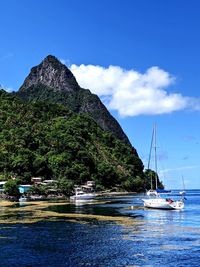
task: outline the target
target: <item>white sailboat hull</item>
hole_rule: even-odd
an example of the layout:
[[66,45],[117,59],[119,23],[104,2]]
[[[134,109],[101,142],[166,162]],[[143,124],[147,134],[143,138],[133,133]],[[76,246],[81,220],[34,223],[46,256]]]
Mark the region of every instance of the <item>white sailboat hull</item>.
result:
[[162,209],[171,210],[175,209],[176,210],[180,210],[184,208],[184,202],[182,200],[178,201],[169,201],[165,199],[160,198],[156,198],[154,199],[143,199],[144,205],[144,207],[155,209]]

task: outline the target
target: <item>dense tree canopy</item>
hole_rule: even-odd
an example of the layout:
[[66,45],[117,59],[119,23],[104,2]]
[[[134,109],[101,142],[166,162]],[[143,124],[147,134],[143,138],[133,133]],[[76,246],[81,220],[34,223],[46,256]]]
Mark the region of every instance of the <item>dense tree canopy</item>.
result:
[[142,190],[144,186],[143,164],[131,148],[116,138],[110,133],[102,130],[93,119],[86,115],[74,113],[61,105],[46,102],[26,103],[16,97],[1,90],[0,93],[0,175],[6,178],[13,176],[21,178],[23,182],[28,182],[31,176],[39,176],[45,179],[50,178],[62,181],[66,179],[68,184],[79,184],[92,179],[102,188],[111,188],[116,186],[129,190]]

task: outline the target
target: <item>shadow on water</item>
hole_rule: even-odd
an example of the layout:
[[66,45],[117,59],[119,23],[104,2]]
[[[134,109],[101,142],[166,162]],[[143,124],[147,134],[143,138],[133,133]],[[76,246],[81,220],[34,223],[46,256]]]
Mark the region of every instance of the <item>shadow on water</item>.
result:
[[67,204],[61,205],[56,205],[48,207],[44,210],[60,213],[84,214],[100,215],[105,216],[111,216],[116,217],[114,216],[127,217],[138,218],[143,217],[143,214],[137,212],[137,210],[141,210],[141,206],[130,206],[132,203],[130,199],[125,199],[108,198],[104,199],[101,199],[93,201],[87,201],[85,200],[72,202]]
[[103,206],[89,203],[78,203],[78,206],[77,203],[73,203],[71,204],[62,205],[56,206],[51,206],[45,209],[46,210],[61,213],[65,213],[84,214],[102,215],[107,216],[125,216],[125,215],[120,213],[117,209],[118,208],[106,207],[105,205]]
[[29,202],[16,202],[18,203],[13,203],[15,204],[8,206],[11,208],[15,209],[16,208],[20,208],[28,206],[29,206],[33,205],[28,203]]

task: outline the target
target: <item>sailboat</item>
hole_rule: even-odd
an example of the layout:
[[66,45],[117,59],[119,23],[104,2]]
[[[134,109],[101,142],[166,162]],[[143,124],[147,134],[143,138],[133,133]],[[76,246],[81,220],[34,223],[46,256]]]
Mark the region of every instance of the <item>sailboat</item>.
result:
[[151,174],[151,189],[147,192],[147,196],[150,197],[146,199],[142,199],[145,207],[149,208],[160,209],[174,209],[179,210],[183,209],[184,205],[184,198],[181,199],[177,201],[178,200],[173,200],[170,198],[165,198],[161,197],[161,194],[168,194],[172,192],[168,190],[158,189],[158,185],[157,168],[157,155],[156,136],[156,125],[154,125],[152,137],[151,142],[150,152],[148,164],[148,169],[149,169],[151,156],[153,145],[154,145],[155,168],[155,189],[153,189],[153,182],[152,180],[153,178]]

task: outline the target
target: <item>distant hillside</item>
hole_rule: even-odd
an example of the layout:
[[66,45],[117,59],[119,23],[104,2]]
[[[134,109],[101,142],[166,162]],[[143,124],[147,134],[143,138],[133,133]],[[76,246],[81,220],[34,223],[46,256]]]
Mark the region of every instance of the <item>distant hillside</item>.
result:
[[[83,89],[79,86],[75,78],[69,69],[53,56],[49,55],[42,62],[42,63],[37,66],[32,68],[30,73],[27,77],[17,93],[18,96],[23,99],[30,102],[43,101],[49,101],[49,102],[62,104],[71,110],[77,113],[86,113],[90,115],[98,124],[103,129],[112,133],[118,138],[131,146],[130,142],[117,121],[109,112],[103,104],[97,95],[92,94],[89,90]],[[137,154],[136,149],[135,152]]]
[[[50,89],[50,87],[44,89],[42,84],[42,91],[39,87],[27,82],[28,89],[30,94],[36,92],[34,101],[29,102],[25,102],[17,97],[0,90],[0,174],[1,178],[13,175],[23,178],[24,181],[29,180],[31,176],[40,176],[46,178],[51,178],[59,180],[64,179],[78,184],[90,179],[95,180],[99,188],[111,188],[117,186],[129,190],[139,191],[143,189],[144,183],[143,165],[136,152],[130,145],[114,136],[111,132],[105,131],[87,114],[77,113],[73,111],[78,102],[66,100],[74,107],[70,110],[59,104],[53,104],[53,94],[56,98],[56,102],[58,102],[60,91]],[[73,86],[77,87],[78,96],[82,99],[82,94],[92,98],[90,91],[81,91],[73,81]],[[51,103],[47,101],[45,102],[38,101],[47,97],[49,91],[52,99]],[[20,93],[28,98],[26,87],[22,87]]]

